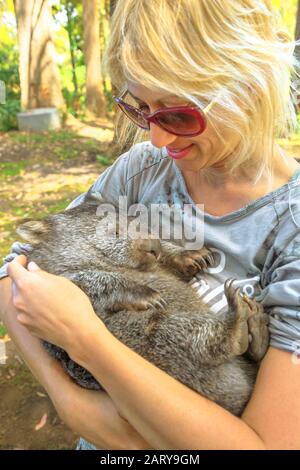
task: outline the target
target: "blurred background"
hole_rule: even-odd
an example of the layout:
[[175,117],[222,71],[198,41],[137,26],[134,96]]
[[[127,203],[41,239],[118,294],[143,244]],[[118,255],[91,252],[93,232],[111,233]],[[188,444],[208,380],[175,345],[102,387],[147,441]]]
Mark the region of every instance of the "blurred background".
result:
[[[37,218],[63,209],[80,193],[84,192],[94,181],[99,174],[119,156],[122,150],[114,139],[114,123],[115,111],[112,101],[113,92],[109,77],[104,74],[101,61],[110,30],[110,20],[117,0],[0,0],[0,260],[7,254],[14,239],[16,224],[24,218]],[[77,438],[60,420],[46,394],[27,369],[7,334],[4,325],[0,323],[0,449],[69,449],[75,447]],[[300,40],[300,0],[272,0],[290,34]],[[288,139],[279,141],[285,150],[296,158],[300,158],[300,132]]]

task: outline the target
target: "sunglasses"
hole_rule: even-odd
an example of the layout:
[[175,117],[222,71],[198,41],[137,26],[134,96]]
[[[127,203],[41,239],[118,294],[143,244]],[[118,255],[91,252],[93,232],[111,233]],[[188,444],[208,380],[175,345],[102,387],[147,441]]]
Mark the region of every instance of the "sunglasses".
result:
[[198,108],[190,106],[179,106],[162,108],[151,114],[148,114],[124,101],[124,99],[128,92],[128,89],[119,97],[113,97],[114,100],[125,115],[139,127],[145,130],[150,130],[150,123],[154,123],[159,127],[171,134],[178,136],[191,137],[197,136],[203,133],[207,126],[207,121],[205,115],[210,109],[213,104],[213,101],[205,108],[201,110]]

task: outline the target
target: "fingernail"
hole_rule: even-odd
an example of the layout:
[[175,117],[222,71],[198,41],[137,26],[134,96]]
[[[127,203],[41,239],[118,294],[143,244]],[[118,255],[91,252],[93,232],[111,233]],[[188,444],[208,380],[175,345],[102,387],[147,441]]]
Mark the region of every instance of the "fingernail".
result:
[[17,294],[17,287],[15,283],[13,281],[12,284],[12,294],[14,298]]
[[39,270],[39,269],[38,265],[34,262],[30,261],[32,262],[29,262],[28,266],[28,270],[31,271],[35,271]]

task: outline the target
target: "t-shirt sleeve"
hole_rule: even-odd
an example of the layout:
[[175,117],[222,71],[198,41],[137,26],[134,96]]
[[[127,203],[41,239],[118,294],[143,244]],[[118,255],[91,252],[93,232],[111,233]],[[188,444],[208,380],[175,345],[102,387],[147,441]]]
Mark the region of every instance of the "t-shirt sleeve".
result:
[[283,224],[275,241],[273,248],[273,261],[265,273],[265,286],[258,300],[262,302],[266,310],[270,315],[270,321],[269,325],[270,333],[270,345],[280,349],[292,352],[300,352],[300,229],[295,226],[291,229],[293,223],[290,219],[285,225]]
[[[137,145],[132,147],[132,149],[122,155],[109,167],[102,173],[88,191],[80,195],[73,200],[65,210],[74,207],[82,203],[87,193],[91,192],[96,194],[99,193],[109,202],[117,205],[119,196],[123,196],[127,194],[128,164],[132,153],[136,154],[139,150],[139,146]],[[30,252],[30,245],[24,243],[16,242],[11,246],[11,252],[3,259],[4,263],[0,270],[0,279],[1,279],[7,276],[7,264],[20,254],[25,254]]]

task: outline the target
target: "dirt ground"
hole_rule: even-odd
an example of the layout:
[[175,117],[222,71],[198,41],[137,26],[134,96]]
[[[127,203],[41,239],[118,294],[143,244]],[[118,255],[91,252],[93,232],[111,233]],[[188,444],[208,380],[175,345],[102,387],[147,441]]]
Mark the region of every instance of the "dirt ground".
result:
[[38,384],[22,361],[15,348],[12,342],[8,340],[6,349],[8,358],[6,365],[0,365],[0,450],[57,449],[57,450],[74,449],[79,438],[65,426],[58,416],[53,406],[44,389]]
[[[17,223],[25,218],[40,217],[49,213],[62,210],[79,194],[87,190],[97,177],[115,159],[110,145],[89,137],[81,137],[67,129],[57,133],[41,134],[31,134],[12,132],[0,135],[0,260],[7,254],[12,242],[16,240],[15,229]],[[78,438],[62,423],[44,390],[36,381],[19,356],[12,342],[7,336],[4,327],[0,324],[0,337],[2,341],[0,345],[0,449],[74,449]],[[6,364],[1,364],[1,358],[4,354],[3,350],[3,337],[5,341]]]
[[[25,218],[40,217],[52,212],[62,210],[79,194],[87,190],[101,172],[112,163],[116,155],[109,144],[107,137],[103,143],[96,138],[89,126],[83,129],[81,136],[72,131],[66,130],[45,134],[31,134],[12,132],[0,135],[0,259],[7,254],[12,242],[16,240],[15,229],[17,223]],[[7,336],[5,329],[0,322],[0,337],[5,338],[7,360],[5,365],[1,365],[1,340],[0,344],[0,449],[74,449],[78,438],[61,422],[44,390],[36,381],[23,363],[14,346]],[[299,157],[300,140],[298,136],[293,142],[283,143],[289,154]]]

